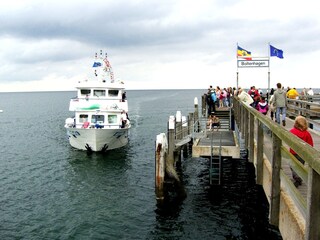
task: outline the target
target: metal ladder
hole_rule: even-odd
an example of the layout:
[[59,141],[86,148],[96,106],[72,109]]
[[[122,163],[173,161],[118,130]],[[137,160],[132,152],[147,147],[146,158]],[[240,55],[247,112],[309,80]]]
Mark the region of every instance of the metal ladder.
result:
[[210,185],[221,185],[222,171],[222,158],[221,154],[222,144],[222,135],[220,132],[219,151],[219,155],[217,156],[213,156],[213,135],[211,135],[211,150],[209,175],[210,177]]

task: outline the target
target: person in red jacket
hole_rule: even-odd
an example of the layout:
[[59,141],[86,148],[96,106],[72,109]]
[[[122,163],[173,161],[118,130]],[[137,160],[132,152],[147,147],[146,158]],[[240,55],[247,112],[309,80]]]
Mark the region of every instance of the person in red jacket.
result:
[[256,108],[257,103],[258,104],[260,96],[259,91],[254,87],[256,86],[252,86],[248,92],[248,93],[252,98],[255,101],[252,103],[252,107]]
[[[293,127],[290,131],[292,133],[310,145],[313,146],[313,139],[309,131],[308,130],[308,123],[304,116],[297,116]],[[302,184],[302,180],[296,173],[292,168],[291,168],[294,181],[294,185],[297,187]],[[292,149],[290,147],[290,153],[292,153],[303,165],[305,161]]]

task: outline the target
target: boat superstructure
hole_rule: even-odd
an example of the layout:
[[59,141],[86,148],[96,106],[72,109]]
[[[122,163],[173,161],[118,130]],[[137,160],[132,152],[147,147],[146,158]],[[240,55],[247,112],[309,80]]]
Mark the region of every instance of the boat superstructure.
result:
[[99,55],[96,53],[92,69],[92,77],[77,83],[76,87],[78,95],[70,100],[69,111],[74,112],[74,117],[66,119],[65,124],[69,141],[74,148],[91,151],[107,151],[125,146],[128,142],[128,133],[131,126],[128,116],[128,104],[124,84],[122,81],[115,81],[111,65],[107,58],[107,54],[103,55],[102,50]]

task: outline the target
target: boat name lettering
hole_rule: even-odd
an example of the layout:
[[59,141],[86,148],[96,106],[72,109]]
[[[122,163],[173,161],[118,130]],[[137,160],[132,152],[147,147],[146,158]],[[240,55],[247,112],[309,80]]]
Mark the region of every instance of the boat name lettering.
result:
[[112,135],[117,138],[121,137],[124,133],[125,132],[116,132]]
[[69,134],[76,138],[78,137],[76,136],[80,136],[80,133],[78,131],[74,130],[69,130]]

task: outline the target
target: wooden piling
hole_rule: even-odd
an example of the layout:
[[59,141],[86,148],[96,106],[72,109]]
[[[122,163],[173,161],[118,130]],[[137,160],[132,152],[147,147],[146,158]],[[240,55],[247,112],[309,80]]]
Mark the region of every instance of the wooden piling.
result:
[[263,183],[263,151],[264,138],[263,125],[264,124],[259,121],[258,123],[257,136],[257,158],[256,156],[257,162],[256,169],[257,180],[257,184],[262,185]]
[[248,125],[249,112],[247,111],[245,111],[244,114],[244,129],[243,133],[244,131],[245,143],[245,148],[248,149],[249,145],[249,125],[248,127],[249,123]]
[[241,125],[240,123],[241,138],[244,139],[245,133],[245,124],[246,126],[245,117],[245,108],[242,106],[240,106],[240,119]]
[[207,112],[207,111],[206,96],[204,95],[202,95],[202,116],[205,117]]
[[198,123],[194,125],[195,129],[195,132],[200,132],[201,128],[200,130],[199,115],[198,104],[198,100],[195,96],[194,101],[194,123]]
[[280,198],[280,180],[281,158],[281,150],[282,142],[280,138],[275,134],[272,135],[273,143],[273,147],[272,168],[272,179],[271,186],[270,207],[270,217],[269,217],[271,225],[279,226]]
[[176,128],[176,139],[182,139],[182,118],[181,111],[177,111],[176,114],[176,122],[175,120]]
[[174,154],[175,142],[174,144],[175,138],[175,118],[174,116],[170,116],[169,118],[168,127],[168,159],[167,157],[168,162],[172,163],[173,165],[174,159]]
[[155,168],[156,175],[155,180],[155,184],[156,196],[157,200],[163,200],[164,198],[164,187],[165,167],[165,161],[167,150],[167,141],[166,137],[164,133],[160,133],[162,134],[157,135],[156,143],[156,147],[155,160],[156,161]]
[[249,162],[254,162],[254,115],[249,113],[249,145],[250,143],[249,150]]
[[193,132],[194,117],[194,113],[189,113],[188,122],[188,134],[192,134]]
[[188,121],[186,116],[182,116],[182,138],[183,138],[188,135]]
[[315,170],[310,167],[309,166],[308,184],[308,188],[307,203],[308,207],[307,208],[306,227],[307,225],[305,239],[319,239],[320,235],[320,227],[319,229],[320,221],[320,217],[319,219],[320,212],[320,208],[319,204],[320,200],[320,196],[319,192],[320,186],[320,176]]
[[179,182],[180,180],[177,173],[176,172],[175,168],[175,164],[179,155],[177,157],[175,146],[175,129],[176,123],[175,118],[174,116],[170,116],[168,124],[168,154],[165,165],[165,170],[168,175],[169,176],[176,181]]

